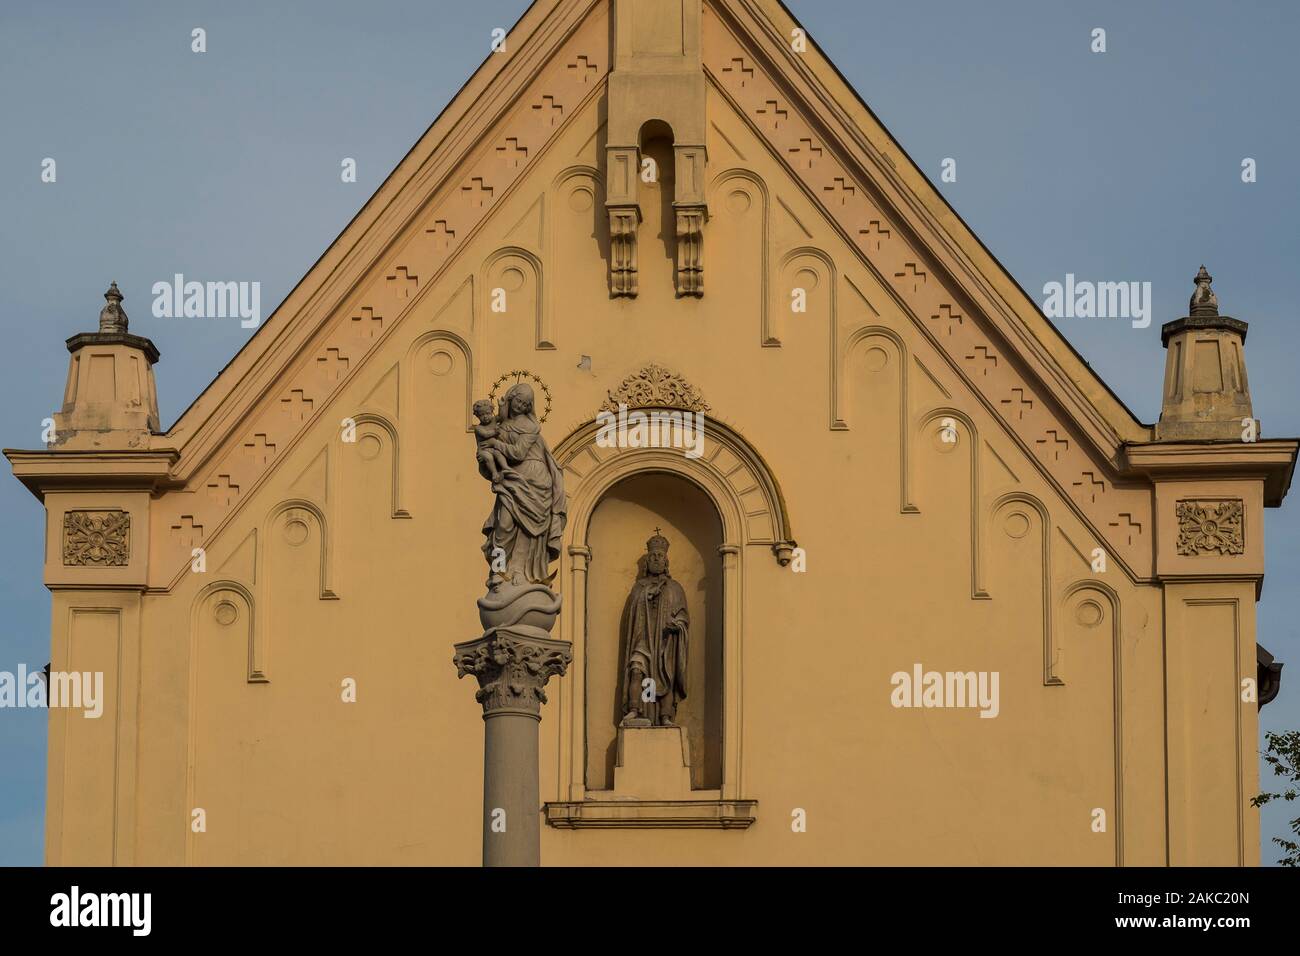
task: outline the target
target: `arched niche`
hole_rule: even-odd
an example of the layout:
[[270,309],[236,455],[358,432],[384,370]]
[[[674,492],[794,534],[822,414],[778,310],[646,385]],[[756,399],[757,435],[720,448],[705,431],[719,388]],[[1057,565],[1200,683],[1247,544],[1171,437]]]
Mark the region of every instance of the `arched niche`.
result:
[[723,616],[722,609],[722,521],[712,501],[694,482],[668,472],[643,472],[624,478],[607,490],[592,514],[587,536],[589,549],[600,558],[590,563],[587,578],[587,642],[583,663],[586,687],[585,712],[586,787],[590,792],[613,789],[618,724],[625,711],[626,636],[631,606],[628,596],[634,581],[643,576],[647,540],[658,531],[669,541],[670,575],[684,588],[689,616],[687,697],[679,703],[675,720],[684,730],[688,742],[693,790],[721,790]]
[[[627,480],[652,475],[664,476],[692,485],[711,507],[720,531],[717,550],[720,569],[721,645],[721,759],[720,800],[744,800],[742,658],[745,611],[743,595],[746,563],[765,560],[788,564],[795,545],[785,504],[777,482],[761,456],[736,431],[709,418],[702,455],[688,458],[681,449],[602,447],[597,441],[598,423],[584,423],[556,446],[555,457],[564,474],[569,508],[560,585],[566,608],[561,617],[562,637],[573,642],[574,666],[561,681],[559,717],[555,724],[559,737],[560,767],[558,800],[587,800],[586,707],[587,699],[586,662],[596,623],[588,615],[590,571],[606,557],[592,548],[593,515],[612,490]],[[618,601],[625,600],[633,581],[619,579]],[[643,551],[647,533],[634,542]]]
[[[641,179],[640,200],[643,219],[642,234],[655,252],[653,261],[674,262],[676,255],[676,222],[673,203],[676,198],[675,139],[672,127],[662,120],[652,119],[644,123],[639,132],[641,167],[637,172]],[[658,253],[662,248],[662,259]]]

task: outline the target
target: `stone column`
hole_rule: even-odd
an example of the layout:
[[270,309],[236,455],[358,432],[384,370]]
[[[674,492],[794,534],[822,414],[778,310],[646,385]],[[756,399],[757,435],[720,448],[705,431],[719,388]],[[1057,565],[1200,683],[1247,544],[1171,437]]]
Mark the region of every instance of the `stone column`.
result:
[[543,688],[551,676],[563,676],[571,659],[571,643],[550,638],[539,628],[517,625],[493,628],[477,640],[456,644],[454,660],[460,677],[473,673],[481,686],[475,697],[482,704],[485,727],[483,844],[483,866],[538,866],[540,862],[540,802],[538,778],[538,729],[541,704],[548,700]]
[[[460,678],[472,673],[481,685],[475,697],[482,705],[485,724],[483,854],[484,866],[538,866],[540,862],[540,805],[538,763],[538,727],[548,679],[564,674],[572,658],[572,643],[550,637],[562,605],[561,596],[548,586],[555,579],[548,566],[559,557],[567,511],[563,474],[540,433],[533,387],[522,376],[541,382],[530,372],[516,371],[517,379],[494,409],[490,398],[474,404],[476,416],[493,427],[488,432],[502,437],[493,451],[513,466],[528,460],[544,461],[548,475],[540,482],[522,483],[510,466],[500,472],[485,465],[482,447],[487,439],[477,428],[479,474],[490,481],[496,502],[483,530],[486,538],[482,550],[490,570],[484,596],[476,601],[483,632],[476,640],[455,644],[453,660]],[[549,522],[541,533],[518,517],[524,505],[548,512]]]

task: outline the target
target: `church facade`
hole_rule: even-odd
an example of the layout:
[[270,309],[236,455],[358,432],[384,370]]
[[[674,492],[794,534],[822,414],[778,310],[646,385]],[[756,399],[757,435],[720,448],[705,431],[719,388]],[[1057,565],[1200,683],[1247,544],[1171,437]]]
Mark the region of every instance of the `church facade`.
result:
[[50,710],[46,850],[51,865],[455,864],[535,862],[552,865],[949,864],[1258,865],[1258,708],[1277,692],[1279,665],[1255,645],[1266,508],[1279,507],[1291,480],[1298,442],[1260,433],[1244,369],[1247,324],[1222,314],[1207,270],[1195,274],[1187,316],[1166,316],[1162,420],[1144,425],[1113,395],[949,207],[777,0],[538,0],[293,292],[171,428],[163,431],[151,371],[159,349],[129,329],[130,290],[109,289],[98,329],[69,339],[70,374],[50,447],[5,454],[48,513],[44,578],[53,596],[52,671],[104,673],[104,718]]

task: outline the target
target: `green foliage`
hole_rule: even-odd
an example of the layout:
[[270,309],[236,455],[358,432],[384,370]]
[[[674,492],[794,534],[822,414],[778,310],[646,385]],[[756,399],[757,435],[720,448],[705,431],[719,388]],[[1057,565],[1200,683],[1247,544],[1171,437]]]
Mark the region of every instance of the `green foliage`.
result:
[[[1262,792],[1250,800],[1253,806],[1260,807],[1278,798],[1293,802],[1300,794],[1296,786],[1300,781],[1300,730],[1282,734],[1265,732],[1267,750],[1262,755],[1266,763],[1271,766],[1275,775],[1284,778],[1289,785],[1279,793]],[[1283,849],[1285,855],[1277,861],[1281,866],[1300,867],[1300,815],[1289,822],[1290,829],[1297,839],[1289,840],[1274,836],[1273,841]]]

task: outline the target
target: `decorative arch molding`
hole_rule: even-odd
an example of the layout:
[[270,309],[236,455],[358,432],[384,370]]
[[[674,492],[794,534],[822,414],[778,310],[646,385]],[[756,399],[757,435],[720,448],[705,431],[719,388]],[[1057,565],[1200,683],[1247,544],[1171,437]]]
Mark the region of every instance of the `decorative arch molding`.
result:
[[[971,550],[971,598],[978,600],[986,600],[992,598],[982,584],[982,557],[980,544],[981,532],[981,501],[979,459],[979,434],[974,422],[967,414],[953,407],[940,406],[923,413],[918,419],[917,428],[918,436],[923,436],[934,422],[949,418],[964,425],[968,436],[970,466],[970,528]],[[961,441],[961,434],[959,430],[957,440]]]
[[[618,480],[640,472],[661,471],[673,472],[700,486],[714,501],[723,520],[724,542],[738,546],[769,545],[781,564],[788,564],[794,545],[787,508],[780,486],[764,459],[737,431],[713,418],[707,420],[702,456],[690,459],[678,448],[605,448],[596,443],[601,424],[595,419],[578,427],[558,444],[553,455],[566,476],[566,490],[569,500],[569,530],[581,527],[585,547],[586,525],[601,495]],[[644,408],[639,412],[669,414],[675,411],[665,408]],[[595,495],[588,489],[600,487]]]
[[[608,248],[608,217],[605,211],[605,179],[600,170],[593,166],[582,164],[574,164],[564,168],[553,178],[546,201],[551,212],[543,223],[543,259],[554,264],[561,261],[556,252],[558,230],[564,225],[565,209],[577,212],[576,208],[568,205],[564,200],[580,191],[589,190],[591,197],[590,215],[593,240],[603,256]],[[555,297],[554,285],[564,280],[559,270],[548,285],[548,295]],[[558,314],[559,306],[553,300],[546,305],[548,315]]]
[[[760,283],[759,299],[760,305],[760,345],[764,347],[780,347],[782,343],[772,326],[773,314],[770,302],[770,282],[769,261],[771,245],[770,240],[770,198],[768,188],[763,180],[757,173],[742,167],[733,167],[722,171],[712,179],[710,186],[710,197],[717,195],[727,183],[733,180],[745,181],[756,187],[761,199],[760,256],[758,276]],[[720,210],[727,209],[725,200],[721,203],[713,203],[713,208]]]
[[[209,599],[221,593],[229,593],[242,602],[242,610],[246,617],[248,663],[247,672],[247,683],[265,683],[265,677],[259,670],[255,659],[257,623],[255,598],[251,590],[241,582],[230,579],[226,579],[205,585],[196,595],[191,605],[190,621],[191,655],[191,702],[193,698],[197,676],[197,669],[194,651],[200,629],[199,617]],[[218,616],[217,623],[223,624]],[[218,608],[214,608],[214,616]]]
[[275,520],[288,511],[298,509],[306,511],[316,519],[321,536],[320,553],[319,600],[337,600],[338,596],[331,585],[332,543],[325,514],[317,504],[305,498],[293,498],[283,500],[270,509],[263,523],[263,532],[258,535],[259,550],[258,567],[266,568],[265,553],[270,530]]
[[[275,522],[284,514],[291,511],[304,511],[316,520],[320,537],[319,558],[319,579],[318,600],[339,600],[331,584],[331,555],[333,543],[324,511],[315,503],[305,498],[291,498],[279,502],[269,510],[257,537],[256,567],[260,569],[258,577],[258,603],[264,610],[264,616],[269,617],[273,587],[267,555]],[[264,628],[255,634],[250,657],[250,682],[269,682],[269,636]]]
[[1043,648],[1043,682],[1045,686],[1061,686],[1063,682],[1056,673],[1056,649],[1053,627],[1053,607],[1051,557],[1051,517],[1045,505],[1034,495],[1021,491],[1012,491],[1002,495],[993,501],[989,511],[990,520],[995,519],[1004,510],[1017,503],[1026,506],[1038,514],[1041,541],[1040,570],[1040,597],[1042,608]]
[[1108,608],[1111,634],[1112,656],[1113,748],[1114,760],[1114,803],[1112,819],[1115,836],[1116,866],[1124,866],[1123,821],[1123,704],[1121,602],[1117,590],[1099,579],[1081,579],[1067,586],[1062,593],[1061,602],[1063,609],[1077,608],[1087,602],[1074,599],[1085,592],[1092,592],[1104,601],[1103,618]]
[[[239,581],[225,579],[208,584],[199,590],[192,601],[190,610],[189,651],[186,708],[186,795],[185,812],[188,818],[191,809],[200,805],[196,795],[196,768],[199,738],[198,713],[199,661],[198,662],[199,636],[203,626],[200,618],[210,599],[222,594],[227,594],[242,607],[247,620],[247,683],[266,683],[265,677],[256,672],[254,659],[257,628],[255,599],[249,588]],[[196,836],[191,827],[186,825],[186,866],[195,862]],[[221,604],[213,606],[214,620],[221,626],[220,618],[216,617]],[[236,622],[240,612],[236,604]]]
[[908,383],[908,349],[903,339],[893,329],[877,325],[858,328],[848,336],[838,358],[839,369],[833,379],[839,383],[833,407],[832,417],[842,423],[846,430],[849,426],[845,410],[849,402],[848,365],[849,359],[858,344],[874,338],[884,338],[893,344],[899,369],[899,393],[900,513],[908,514],[919,513],[919,509],[911,499],[909,455],[910,438],[907,427],[910,405],[910,393]]
[[472,349],[462,337],[451,331],[440,329],[423,333],[415,338],[409,345],[403,362],[404,368],[400,377],[402,393],[402,408],[412,408],[414,404],[415,379],[413,366],[420,351],[428,344],[439,341],[445,342],[459,350],[465,373],[465,393],[464,408],[465,430],[472,433],[474,423],[472,411],[475,374]]
[[[792,248],[783,254],[778,265],[777,274],[784,279],[787,270],[792,263],[801,258],[815,259],[825,269],[828,287],[828,304],[829,318],[828,322],[830,386],[830,429],[835,430],[846,430],[847,426],[840,417],[837,399],[840,387],[839,363],[840,351],[838,339],[838,292],[839,272],[833,259],[824,251],[815,247],[803,245]],[[774,317],[783,312],[779,307],[771,310],[773,328],[769,331],[776,344],[780,345],[782,330],[781,325]]]
[[[402,460],[400,454],[400,441],[398,429],[387,417],[373,412],[358,412],[349,417],[358,425],[358,441],[360,437],[360,425],[370,424],[387,434],[392,452],[392,477],[390,517],[396,519],[411,518],[411,514],[403,507],[401,493],[402,485],[401,478]],[[341,460],[341,456],[334,456]]]
[[492,287],[489,280],[492,270],[501,260],[513,258],[522,260],[531,269],[534,286],[534,310],[535,350],[552,350],[556,348],[554,331],[552,327],[551,312],[547,307],[542,261],[535,253],[521,246],[507,245],[497,249],[486,257],[480,269],[483,290],[488,296],[492,296]]
[[[602,193],[604,189],[604,177],[596,167],[584,164],[574,164],[563,169],[555,177],[552,182],[552,192],[560,192],[571,179],[583,178],[591,180],[594,187]],[[600,218],[593,216],[594,220]]]

